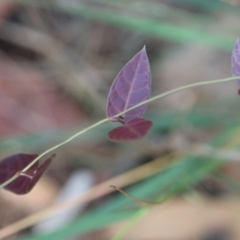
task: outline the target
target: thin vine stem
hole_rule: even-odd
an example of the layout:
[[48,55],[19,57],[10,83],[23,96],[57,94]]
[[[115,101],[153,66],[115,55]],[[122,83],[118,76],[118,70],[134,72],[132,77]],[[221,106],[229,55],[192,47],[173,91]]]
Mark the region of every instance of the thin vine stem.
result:
[[[120,116],[138,107],[143,105],[161,98],[179,91],[187,89],[194,87],[211,84],[220,83],[221,83],[234,80],[240,77],[231,77],[229,78],[219,79],[217,80],[205,81],[191,84],[180,87],[177,88],[158,95],[141,102],[141,103],[135,105],[119,113],[112,117],[113,118],[119,117]],[[48,149],[41,154],[36,158],[21,171],[21,172],[25,172],[32,166],[41,158],[47,154],[66,144],[71,141],[75,138],[88,131],[106,122],[111,120],[111,118],[106,118],[102,120],[101,120],[94,124],[80,131],[73,135],[69,138],[62,142]],[[18,178],[20,174],[18,172],[9,179],[0,185],[0,189],[4,187]]]

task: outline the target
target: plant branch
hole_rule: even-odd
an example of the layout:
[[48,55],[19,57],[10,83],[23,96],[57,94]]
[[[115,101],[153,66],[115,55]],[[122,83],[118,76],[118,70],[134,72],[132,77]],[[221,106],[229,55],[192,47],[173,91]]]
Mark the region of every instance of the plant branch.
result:
[[[138,107],[143,105],[161,98],[179,91],[187,89],[194,87],[211,84],[220,83],[234,80],[240,77],[231,77],[229,78],[207,81],[200,82],[187,85],[171,90],[148,99],[140,103],[135,105],[132,107],[127,109],[112,117],[113,118],[119,117],[120,116]],[[21,172],[25,172],[41,158],[47,154],[53,151],[69,142],[75,138],[88,131],[112,119],[106,118],[78,132],[66,140],[52,147],[45,151],[36,158],[28,165]],[[16,179],[19,175],[19,172],[5,182],[0,185],[0,189],[4,187]]]

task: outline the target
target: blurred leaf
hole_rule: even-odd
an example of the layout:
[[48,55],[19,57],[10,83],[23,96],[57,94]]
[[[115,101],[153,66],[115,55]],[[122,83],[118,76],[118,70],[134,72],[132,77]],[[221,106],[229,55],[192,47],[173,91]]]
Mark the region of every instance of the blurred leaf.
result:
[[[235,44],[233,48],[231,61],[232,71],[232,75],[235,76],[240,76],[240,37],[238,37]],[[237,82],[240,83],[240,79],[237,79]]]
[[19,173],[19,177],[12,182],[5,186],[4,189],[6,189],[16,194],[25,194],[31,191],[38,181],[48,168],[55,154],[48,158],[44,163],[39,166],[39,161],[32,165],[27,171],[23,172],[22,171],[25,167],[31,163],[37,156],[38,155],[20,154],[16,154],[3,159],[0,162],[0,184],[4,183],[16,174]]

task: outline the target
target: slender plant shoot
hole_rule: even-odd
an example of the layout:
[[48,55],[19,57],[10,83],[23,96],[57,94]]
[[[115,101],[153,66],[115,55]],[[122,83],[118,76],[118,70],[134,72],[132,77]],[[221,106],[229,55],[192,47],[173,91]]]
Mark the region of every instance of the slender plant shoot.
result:
[[110,139],[117,141],[126,141],[139,139],[144,137],[152,127],[152,121],[142,118],[148,103],[179,91],[199,86],[237,80],[240,84],[240,36],[234,46],[232,54],[232,73],[233,77],[217,80],[207,81],[195,83],[180,87],[171,90],[153,97],[149,98],[151,90],[151,74],[150,67],[145,47],[132,58],[122,69],[114,81],[110,89],[107,101],[107,118],[104,119],[76,133],[64,141],[50,148],[39,155],[19,154],[13,155],[3,159],[0,162],[0,188],[4,188],[16,194],[25,194],[32,190],[40,178],[47,170],[55,154],[53,154],[41,165],[39,165],[39,160],[56,149],[66,144],[75,138],[88,131],[108,121],[117,122],[121,123],[122,125],[111,130],[108,135]]

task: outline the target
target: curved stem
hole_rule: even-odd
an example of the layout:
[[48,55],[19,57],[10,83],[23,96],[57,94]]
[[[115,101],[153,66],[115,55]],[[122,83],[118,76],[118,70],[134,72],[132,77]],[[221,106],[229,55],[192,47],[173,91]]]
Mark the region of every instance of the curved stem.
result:
[[[21,171],[24,172],[25,172],[33,165],[42,157],[56,149],[64,145],[80,135],[94,128],[103,123],[108,121],[110,119],[106,118],[102,120],[82,130],[71,136],[71,137],[64,141],[52,147],[45,151],[36,158]],[[12,177],[2,184],[0,185],[0,189],[4,187],[13,181],[17,178],[19,177],[19,173],[14,174]]]
[[[171,90],[148,99],[138,104],[137,104],[130,108],[112,117],[113,118],[115,118],[136,108],[140,106],[156,100],[163,97],[174,93],[183,90],[198,86],[199,86],[218,83],[230,81],[231,81],[236,79],[240,77],[232,77],[228,78],[208,81],[206,81],[200,82],[187,85]],[[36,158],[28,165],[21,172],[25,172],[33,165],[42,157],[54,150],[64,145],[80,135],[112,119],[106,118],[76,133],[66,140],[52,147],[45,151]],[[16,179],[19,175],[19,173],[17,173],[9,179],[7,181],[0,185],[0,189],[4,187]]]
[[114,116],[113,118],[115,118],[138,107],[140,106],[156,100],[163,97],[174,93],[179,91],[194,87],[211,84],[227,82],[230,81],[235,80],[240,77],[239,76],[237,77],[233,77],[222,79],[207,81],[200,82],[191,84],[176,88],[172,90],[165,92],[154,97],[148,99],[140,103],[133,106],[134,107],[129,108],[126,110]]

